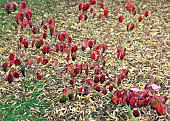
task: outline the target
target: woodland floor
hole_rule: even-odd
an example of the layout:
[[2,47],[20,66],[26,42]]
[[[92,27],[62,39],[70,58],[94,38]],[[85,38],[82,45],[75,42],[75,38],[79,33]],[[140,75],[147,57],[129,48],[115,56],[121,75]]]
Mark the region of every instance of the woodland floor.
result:
[[[69,101],[64,104],[58,103],[58,91],[62,86],[61,84],[57,84],[49,80],[33,81],[28,77],[23,79],[22,77],[10,84],[5,80],[5,74],[0,65],[0,120],[9,120],[11,118],[15,120],[82,120],[99,120],[103,121],[108,120],[118,121],[133,120],[127,110],[123,107],[114,105],[106,98],[102,94],[93,92],[79,100]],[[138,25],[137,23],[137,27],[132,33],[127,44],[126,43],[127,52],[126,56],[121,64],[123,68],[128,68],[130,71],[129,78],[122,82],[122,88],[129,88],[134,86],[138,86],[142,89],[150,78],[155,78],[161,87],[161,91],[157,95],[164,95],[168,97],[167,104],[170,104],[170,1],[166,0],[160,0],[157,2],[156,0],[150,3],[155,8],[155,12]],[[80,26],[79,22],[77,18],[80,13],[78,9],[78,4],[73,3],[71,2],[69,8],[67,2],[59,2],[59,0],[52,0],[46,4],[47,0],[27,0],[28,6],[33,8],[33,20],[35,24],[36,22],[40,23],[42,19],[47,20],[52,17],[59,27],[60,30],[65,30],[72,36],[75,43],[79,44],[80,40],[85,40],[92,37],[92,34],[89,28],[85,22]],[[126,37],[125,25],[115,26],[118,22],[117,17],[118,19],[119,14],[115,12],[116,6],[120,5],[119,2],[110,2],[110,0],[104,0],[110,12],[108,18],[102,21],[97,18],[93,20],[94,34],[93,38],[95,38],[99,42],[105,42],[108,46],[108,67],[113,70],[117,67],[116,50],[117,46],[121,44]],[[15,29],[11,15],[6,15],[3,11],[4,4],[0,3],[1,7],[0,24],[0,64],[7,60],[10,53],[17,50],[17,42],[21,33],[21,32]],[[170,117],[166,116],[158,116],[155,110],[153,110],[148,107],[143,110],[137,119],[143,121],[166,121],[170,120]],[[39,56],[37,55],[31,55],[32,58]],[[29,32],[26,37],[32,36]],[[143,9],[148,8],[145,5]]]

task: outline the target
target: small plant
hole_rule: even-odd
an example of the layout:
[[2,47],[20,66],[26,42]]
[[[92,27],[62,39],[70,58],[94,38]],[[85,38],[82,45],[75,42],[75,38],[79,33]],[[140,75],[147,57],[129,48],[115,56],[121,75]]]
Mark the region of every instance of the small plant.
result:
[[[18,78],[27,79],[31,75],[37,82],[41,82],[43,80],[56,80],[55,85],[62,85],[58,91],[62,92],[57,94],[58,99],[57,100],[58,103],[65,103],[77,100],[81,97],[90,95],[92,93],[96,93],[101,95],[110,100],[114,106],[118,105],[125,106],[135,121],[137,116],[140,116],[142,109],[149,106],[153,109],[156,109],[157,115],[165,115],[168,111],[168,105],[166,104],[167,96],[157,96],[156,93],[160,91],[161,87],[157,85],[156,80],[152,79],[146,84],[144,89],[140,89],[137,87],[130,87],[126,89],[122,86],[122,82],[129,78],[130,70],[122,67],[122,63],[127,56],[128,49],[126,45],[133,31],[138,27],[137,24],[142,22],[153,13],[153,9],[151,10],[140,11],[140,6],[136,5],[132,0],[126,0],[124,4],[116,9],[121,15],[117,18],[118,25],[122,26],[126,25],[126,31],[127,35],[125,41],[119,45],[115,51],[117,62],[117,67],[113,69],[108,68],[108,63],[107,56],[109,51],[107,43],[97,40],[94,35],[93,24],[91,21],[96,16],[103,21],[102,22],[112,14],[102,1],[90,0],[87,2],[79,3],[78,7],[81,12],[78,18],[79,22],[86,21],[85,24],[89,24],[93,35],[79,42],[75,42],[74,38],[70,35],[68,31],[60,29],[54,19],[49,18],[48,21],[42,20],[40,25],[31,22],[33,17],[32,8],[28,8],[26,2],[22,0],[15,17],[16,23],[15,28],[20,30],[19,25],[21,26],[22,35],[18,36],[18,50],[9,54],[8,58],[2,65],[3,70],[5,73],[6,79],[10,85]],[[7,14],[10,14],[16,11],[18,4],[15,2],[7,2],[4,9]],[[25,32],[28,31],[32,36],[28,37]],[[147,2],[144,0],[140,3],[143,4]],[[27,55],[30,59],[24,59]],[[26,29],[28,25],[30,29]],[[36,54],[36,57],[32,56]]]

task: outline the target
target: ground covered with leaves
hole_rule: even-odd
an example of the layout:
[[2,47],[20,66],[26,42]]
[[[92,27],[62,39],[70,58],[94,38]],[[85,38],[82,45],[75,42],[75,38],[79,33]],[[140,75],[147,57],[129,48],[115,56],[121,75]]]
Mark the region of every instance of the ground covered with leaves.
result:
[[[6,79],[7,73],[4,72],[2,66],[0,66],[0,120],[83,120],[99,120],[103,121],[116,120],[121,121],[133,119],[127,109],[120,105],[116,105],[112,103],[111,98],[112,92],[105,95],[92,89],[88,95],[76,95],[73,100],[68,100],[64,103],[61,103],[60,99],[64,88],[73,88],[68,79],[70,75],[63,72],[63,65],[68,62],[64,59],[65,55],[61,54],[55,54],[53,52],[46,54],[52,60],[56,60],[60,63],[55,67],[48,65],[38,66],[40,65],[32,65],[27,67],[25,73],[26,76],[21,76],[13,81],[10,85]],[[137,23],[129,38],[129,40],[126,44],[126,56],[119,63],[122,69],[124,68],[129,70],[128,78],[122,81],[121,88],[126,89],[136,87],[143,90],[150,79],[155,79],[162,90],[154,93],[157,95],[162,95],[167,97],[166,104],[170,104],[170,55],[170,2],[167,0],[161,0],[159,1],[152,1],[147,4],[142,6],[141,10],[154,8],[154,13],[146,18],[143,18],[143,22]],[[117,7],[124,4],[123,0],[118,1],[110,0],[103,0],[109,11],[109,15],[105,18],[99,17],[86,21],[79,21],[78,16],[80,15],[79,6],[79,1],[69,3],[58,0],[27,0],[27,6],[32,7],[33,14],[32,21],[34,25],[40,26],[42,20],[47,21],[51,18],[55,21],[57,27],[57,31],[66,31],[72,38],[72,43],[76,44],[78,48],[76,60],[74,61],[70,60],[72,64],[91,62],[91,60],[85,54],[81,55],[81,43],[89,38],[96,39],[97,43],[107,43],[106,60],[107,60],[106,67],[109,74],[114,76],[114,71],[117,70],[118,62],[116,54],[118,46],[122,44],[126,38],[128,33],[126,30],[126,23],[119,23],[118,19],[121,14],[117,11]],[[24,35],[30,42],[34,35],[31,28],[21,29],[15,28],[15,14],[6,14],[3,9],[6,1],[2,0],[0,14],[0,64],[2,65],[8,58],[10,53],[18,52],[18,42],[21,35]],[[135,118],[138,120],[145,121],[153,120],[154,121],[166,121],[170,120],[169,113],[160,116],[149,106],[140,108],[140,116]],[[29,49],[22,48],[19,51],[23,53],[23,59],[26,63],[30,59],[36,60],[38,57],[43,56],[41,49],[32,48],[30,44]],[[40,70],[45,72],[42,79],[38,80],[35,73]],[[52,38],[48,36],[44,43],[52,45],[55,40],[55,37]],[[76,76],[77,83],[80,83],[85,74]],[[97,12],[102,13],[99,8],[95,8]],[[81,85],[76,84],[75,88],[77,88]],[[138,19],[139,16],[135,16],[134,18]],[[137,4],[141,1],[136,0]],[[17,1],[18,4],[21,4]]]

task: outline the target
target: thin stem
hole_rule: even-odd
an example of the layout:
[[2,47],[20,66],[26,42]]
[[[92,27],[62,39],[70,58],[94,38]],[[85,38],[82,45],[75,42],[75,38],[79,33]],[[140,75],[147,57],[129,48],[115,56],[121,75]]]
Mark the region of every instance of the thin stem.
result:
[[92,17],[89,17],[88,22],[89,23],[92,34],[94,37],[94,30],[93,27],[94,29],[93,23],[91,26],[91,21],[92,23],[91,18]]
[[137,121],[136,117],[134,116],[132,111],[130,107],[126,104],[125,107],[133,118],[135,120],[133,121]]

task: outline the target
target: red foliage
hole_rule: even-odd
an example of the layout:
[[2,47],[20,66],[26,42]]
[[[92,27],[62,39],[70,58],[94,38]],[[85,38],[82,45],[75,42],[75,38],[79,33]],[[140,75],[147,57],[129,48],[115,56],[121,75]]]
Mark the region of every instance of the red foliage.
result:
[[100,2],[99,1],[100,8],[104,9],[104,3]]
[[105,82],[105,75],[103,73],[100,77],[100,81],[101,83]]
[[124,18],[123,18],[122,14],[120,17],[119,15],[119,22],[122,23]]
[[42,79],[42,73],[40,72],[39,71],[36,75],[37,79],[40,80]]
[[123,50],[122,46],[119,46],[117,49],[117,55],[118,59],[122,59],[121,60],[124,58],[126,49],[125,47]]
[[135,25],[136,24],[132,23],[129,29],[130,30],[132,31],[134,29]]
[[14,60],[15,55],[12,53],[9,55],[9,60],[12,61],[10,60]]
[[88,39],[87,42],[87,46],[90,48],[94,47],[93,46],[93,41],[90,39]]
[[21,7],[23,9],[27,8],[26,7],[26,1],[22,1],[21,4],[20,8]]
[[147,10],[144,12],[144,16],[147,17],[148,15],[148,10]]
[[13,75],[10,71],[9,74],[7,76],[7,81],[10,83],[14,82],[13,81]]
[[5,5],[4,10],[7,14],[11,14],[11,12],[15,12],[16,11],[16,7],[19,5],[17,3],[12,1],[13,2],[7,2]]
[[96,0],[91,0],[88,2],[92,5],[95,5],[96,4]]
[[104,11],[104,16],[107,17],[109,13],[109,12],[108,8],[105,8]]
[[20,65],[21,63],[19,59],[17,57],[15,60],[15,65]]
[[3,70],[6,72],[8,68],[9,63],[8,62],[4,62],[2,66]]
[[40,30],[38,26],[33,26],[32,32],[35,34],[39,33],[39,29]]
[[13,74],[13,75],[15,78],[19,78],[20,73],[17,71],[16,70]]
[[138,108],[136,108],[133,110],[133,114],[136,118],[137,117],[140,115]]
[[141,22],[142,21],[142,17],[141,15],[138,19],[138,22]]
[[87,11],[89,7],[89,4],[88,3],[84,3],[82,7],[83,11]]
[[107,89],[106,88],[102,88],[102,92],[105,96],[107,93]]

